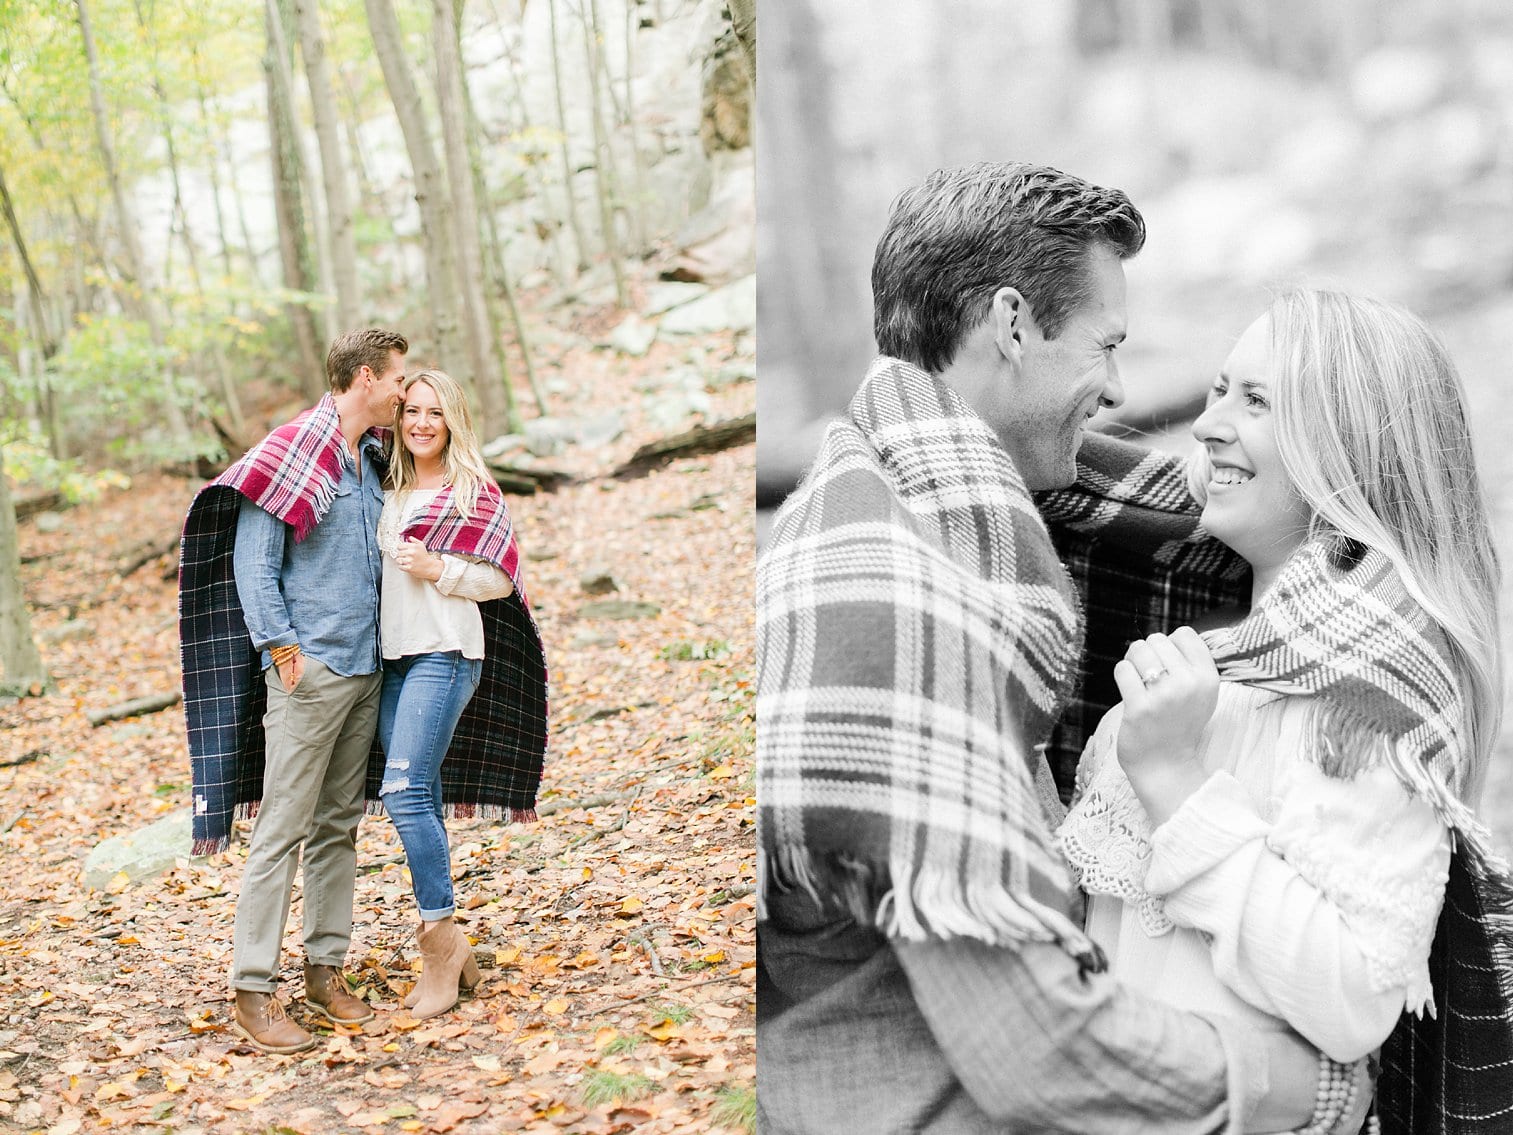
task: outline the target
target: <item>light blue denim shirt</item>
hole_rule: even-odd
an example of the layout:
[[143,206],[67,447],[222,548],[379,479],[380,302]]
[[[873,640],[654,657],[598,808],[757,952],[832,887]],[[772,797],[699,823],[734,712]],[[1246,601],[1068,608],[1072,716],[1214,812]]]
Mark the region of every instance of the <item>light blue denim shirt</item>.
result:
[[360,481],[346,445],[340,446],[342,476],[328,512],[303,542],[295,543],[293,529],[244,497],[241,504],[234,548],[234,570],[237,592],[254,646],[261,650],[264,669],[271,664],[269,647],[296,644],[339,676],[371,674],[380,669],[379,600],[382,567],[376,532],[383,501],[381,478],[372,458],[378,443],[366,438],[360,446],[363,473]]

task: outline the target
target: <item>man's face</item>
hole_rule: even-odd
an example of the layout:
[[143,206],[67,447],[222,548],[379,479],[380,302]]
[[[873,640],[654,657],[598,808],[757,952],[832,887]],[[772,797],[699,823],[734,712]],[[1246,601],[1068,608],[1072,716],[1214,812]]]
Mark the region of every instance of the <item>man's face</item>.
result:
[[1123,267],[1116,253],[1104,246],[1090,248],[1087,261],[1091,290],[1083,306],[1071,314],[1054,340],[1045,339],[1031,317],[1022,321],[1022,366],[1011,391],[1006,392],[1004,421],[998,422],[998,431],[1030,490],[1066,487],[1076,480],[1076,456],[1087,423],[1101,405],[1117,408],[1125,399],[1114,354],[1126,331],[1126,287]]
[[405,378],[405,356],[396,350],[390,352],[389,364],[380,374],[374,374],[368,398],[368,408],[375,423],[388,424],[393,421],[398,407],[403,397],[403,385]]

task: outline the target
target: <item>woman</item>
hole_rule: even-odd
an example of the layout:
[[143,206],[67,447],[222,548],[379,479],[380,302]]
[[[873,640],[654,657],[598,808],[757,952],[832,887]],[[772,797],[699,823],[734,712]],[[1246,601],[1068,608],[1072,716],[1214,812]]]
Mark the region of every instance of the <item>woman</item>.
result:
[[456,381],[441,371],[423,370],[407,378],[393,434],[388,489],[379,522],[379,543],[383,558],[380,630],[384,665],[378,734],[386,757],[379,797],[395,825],[404,847],[421,921],[418,938],[423,958],[422,976],[404,1002],[417,1019],[448,1012],[481,978],[467,937],[452,919],[455,909],[443,808],[442,767],[459,721],[478,688],[484,669],[487,636],[478,604],[511,596],[517,585],[505,568],[518,562],[503,500],[480,454],[464,393]]
[[[1189,469],[1204,528],[1250,563],[1250,607],[1202,636],[1189,627],[1134,642],[1113,672],[1123,702],[1106,716],[1083,754],[1074,804],[1059,834],[1063,849],[1090,895],[1087,931],[1109,954],[1116,974],[1181,1007],[1240,1016],[1266,1028],[1293,1028],[1332,1060],[1349,1065],[1379,1050],[1404,1015],[1434,1008],[1429,961],[1455,842],[1483,881],[1498,875],[1471,812],[1500,720],[1501,657],[1496,628],[1498,567],[1472,453],[1460,381],[1442,347],[1422,323],[1402,311],[1344,294],[1297,289],[1285,293],[1239,338],[1192,429],[1201,445]],[[1350,1075],[1324,1060],[1314,1130],[1359,1131],[1371,1100]]]

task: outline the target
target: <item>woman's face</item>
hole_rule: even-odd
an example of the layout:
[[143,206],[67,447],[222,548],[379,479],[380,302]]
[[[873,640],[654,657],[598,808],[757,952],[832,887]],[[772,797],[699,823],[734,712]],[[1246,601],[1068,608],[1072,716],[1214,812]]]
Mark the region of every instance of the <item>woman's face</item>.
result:
[[1212,468],[1201,522],[1209,532],[1248,561],[1258,577],[1270,577],[1305,539],[1311,513],[1285,471],[1278,446],[1269,380],[1270,366],[1269,317],[1263,315],[1240,336],[1209,393],[1206,407],[1194,423],[1193,434],[1206,450]]
[[432,387],[424,381],[416,381],[405,394],[401,418],[401,435],[404,445],[414,458],[421,461],[439,461],[445,453],[449,435],[438,396]]

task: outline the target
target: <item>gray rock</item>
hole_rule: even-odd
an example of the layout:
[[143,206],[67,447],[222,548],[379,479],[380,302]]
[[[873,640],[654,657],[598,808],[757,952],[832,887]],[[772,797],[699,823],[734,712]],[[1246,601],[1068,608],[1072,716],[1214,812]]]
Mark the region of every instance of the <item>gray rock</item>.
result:
[[719,389],[736,384],[755,381],[757,373],[755,361],[749,359],[732,361],[723,365],[707,382],[712,389]]
[[119,873],[124,872],[132,884],[153,878],[173,865],[178,858],[189,856],[192,823],[190,811],[186,808],[135,832],[107,839],[98,844],[86,858],[83,877],[84,886],[91,888],[103,888]]
[[623,415],[617,408],[606,412],[581,420],[578,424],[576,435],[579,444],[590,449],[611,444],[624,433]]
[[707,295],[711,289],[705,284],[670,281],[650,285],[647,290],[647,300],[643,307],[642,314],[649,317],[666,312]]
[[501,457],[515,450],[524,448],[526,440],[523,434],[505,434],[495,438],[482,446],[481,451],[485,459],[493,460]]
[[633,357],[640,357],[645,355],[657,337],[657,326],[643,320],[635,314],[631,314],[615,327],[608,338],[608,345],[619,353]]
[[756,280],[754,275],[749,275],[694,301],[673,309],[662,320],[660,328],[662,334],[689,335],[749,330],[755,327],[756,307]]
[[63,527],[64,519],[59,513],[52,511],[44,511],[36,515],[34,522],[37,531],[41,533],[50,533],[58,531]]
[[580,586],[585,593],[591,595],[604,595],[619,591],[620,587],[619,583],[608,569],[595,569],[580,577]]
[[583,618],[630,619],[648,618],[660,614],[660,607],[652,603],[619,599],[605,599],[588,603],[578,607],[577,615]]
[[576,439],[577,431],[575,424],[565,419],[550,417],[539,417],[527,421],[525,425],[525,443],[528,451],[539,458],[559,455]]
[[583,629],[574,634],[570,644],[576,648],[610,646],[616,645],[619,640],[617,635],[611,632],[588,629]]

